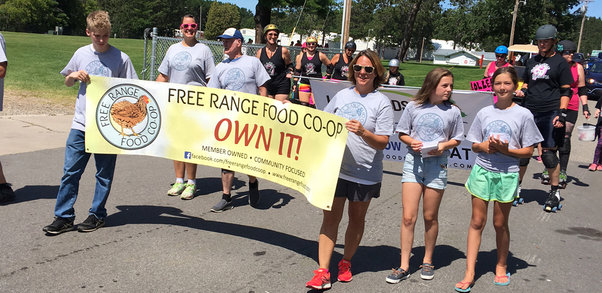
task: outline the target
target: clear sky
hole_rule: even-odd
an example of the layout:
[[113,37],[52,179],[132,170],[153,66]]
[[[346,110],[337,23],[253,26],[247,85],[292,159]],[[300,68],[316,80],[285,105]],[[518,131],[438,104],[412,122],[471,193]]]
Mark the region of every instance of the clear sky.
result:
[[[594,1],[589,1],[588,6],[587,16],[593,17],[602,18],[602,0],[592,0]],[[255,7],[258,1],[254,0],[218,0],[221,2],[233,3],[241,7],[249,9],[251,12],[255,13]]]

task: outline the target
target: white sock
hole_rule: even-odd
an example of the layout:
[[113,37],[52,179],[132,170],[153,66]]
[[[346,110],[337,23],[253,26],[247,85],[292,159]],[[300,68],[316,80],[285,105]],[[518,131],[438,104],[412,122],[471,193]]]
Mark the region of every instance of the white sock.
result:
[[184,183],[184,179],[182,178],[176,178],[176,183]]
[[190,184],[196,185],[196,179],[188,179],[187,183]]

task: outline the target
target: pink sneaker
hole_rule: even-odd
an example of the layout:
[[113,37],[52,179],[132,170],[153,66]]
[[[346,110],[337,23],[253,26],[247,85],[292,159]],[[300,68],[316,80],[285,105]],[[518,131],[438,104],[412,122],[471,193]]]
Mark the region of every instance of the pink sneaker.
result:
[[314,276],[310,281],[306,283],[306,287],[316,289],[318,290],[327,289],[331,288],[330,275],[330,273],[325,269],[319,269],[314,271]]
[[348,261],[344,259],[343,259],[339,262],[338,267],[338,280],[342,282],[348,282],[352,280],[352,274],[350,269],[352,264]]
[[597,170],[598,171],[602,171],[602,164],[601,164],[597,165],[596,171]]
[[592,163],[588,168],[589,171],[596,171],[596,170],[599,166],[596,164]]

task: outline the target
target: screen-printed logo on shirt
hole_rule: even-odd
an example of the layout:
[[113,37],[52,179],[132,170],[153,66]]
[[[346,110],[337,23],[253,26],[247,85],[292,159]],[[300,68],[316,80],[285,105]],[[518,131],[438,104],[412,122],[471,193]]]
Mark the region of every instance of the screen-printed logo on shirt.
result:
[[549,79],[549,76],[546,74],[549,72],[550,68],[549,64],[545,63],[540,63],[536,65],[535,65],[531,71],[532,79],[532,80],[543,79]]
[[107,77],[111,77],[110,69],[102,64],[102,62],[98,60],[96,60],[89,63],[88,64],[85,69],[86,71],[89,75],[94,75]]
[[184,71],[188,69],[189,65],[192,60],[192,57],[190,53],[185,51],[182,51],[173,56],[171,61],[175,69],[179,71]]
[[487,136],[486,138],[493,135],[496,139],[499,136],[500,141],[506,141],[510,142],[510,140],[512,136],[512,130],[509,124],[502,120],[497,120],[490,122],[485,128]]
[[358,121],[363,125],[367,124],[366,123],[367,117],[367,111],[365,107],[361,103],[355,102],[351,102],[353,103],[346,104],[340,108],[336,113],[339,116],[352,120],[354,119]]
[[224,80],[224,87],[225,89],[237,91],[242,88],[245,82],[246,77],[244,73],[241,69],[237,68],[231,68],[225,73]]
[[426,142],[434,141],[440,138],[443,138],[444,121],[438,114],[432,113],[425,113],[418,118],[416,124],[416,131],[421,141]]

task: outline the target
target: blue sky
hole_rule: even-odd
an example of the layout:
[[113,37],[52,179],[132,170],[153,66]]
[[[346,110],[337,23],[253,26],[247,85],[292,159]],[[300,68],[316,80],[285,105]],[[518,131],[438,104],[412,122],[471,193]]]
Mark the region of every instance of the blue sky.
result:
[[[602,18],[602,0],[592,0],[594,1],[589,1],[588,6],[587,16]],[[248,0],[218,0],[222,2],[232,3],[238,5],[239,7],[243,7],[248,9],[255,14],[255,7],[258,1]]]

